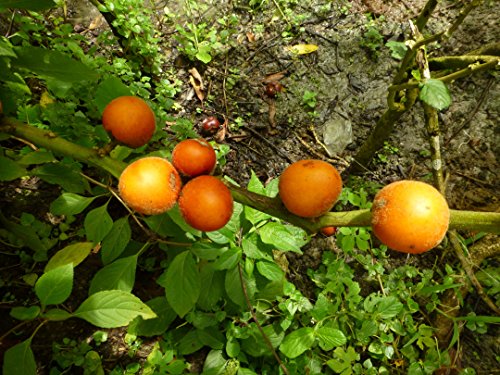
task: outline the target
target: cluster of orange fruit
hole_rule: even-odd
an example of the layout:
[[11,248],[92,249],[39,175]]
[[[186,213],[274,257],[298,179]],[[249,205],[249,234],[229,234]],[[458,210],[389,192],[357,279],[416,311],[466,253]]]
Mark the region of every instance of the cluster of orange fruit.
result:
[[[211,145],[205,139],[188,139],[177,144],[172,153],[172,163],[161,157],[145,157],[130,164],[122,173],[119,180],[119,193],[123,200],[134,210],[145,215],[153,215],[165,212],[178,203],[182,216],[189,225],[198,230],[211,231],[220,229],[230,220],[233,210],[233,200],[229,188],[219,179],[210,175],[216,166],[216,155]],[[371,222],[374,234],[383,243],[392,249],[408,253],[422,253],[438,245],[444,237],[448,228],[450,214],[446,200],[434,187],[422,182],[404,180],[387,185],[374,197]],[[295,162],[286,168],[279,179],[279,196],[288,211],[301,217],[314,219],[330,211],[338,199],[342,190],[342,179],[337,169],[330,164],[321,160],[309,159]],[[131,147],[140,147],[150,141],[155,129],[154,114],[145,102],[135,97],[125,96],[113,100],[105,109],[103,115],[103,125],[117,140]],[[329,236],[336,231],[332,227],[322,228],[322,233]],[[189,180],[183,187],[181,176]]]

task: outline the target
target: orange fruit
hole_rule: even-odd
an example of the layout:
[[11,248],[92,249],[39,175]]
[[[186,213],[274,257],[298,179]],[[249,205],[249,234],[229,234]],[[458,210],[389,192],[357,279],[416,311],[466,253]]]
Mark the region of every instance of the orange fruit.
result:
[[437,189],[430,185],[419,181],[402,180],[388,185],[378,192],[373,201],[371,222],[374,234],[379,240],[390,248],[402,252],[416,254],[430,250],[440,243],[448,230],[450,214],[447,202]]
[[210,174],[214,168],[216,163],[216,153],[210,144],[205,139],[189,139],[182,141],[176,145],[172,152],[172,162],[174,166],[181,174],[189,177],[193,177],[204,174]]
[[155,117],[153,112],[146,102],[140,98],[133,96],[122,96],[113,100],[105,107],[102,117],[102,122],[106,131],[110,132],[115,139],[124,144],[132,148],[136,148],[144,145],[149,142],[155,131]]
[[332,226],[328,226],[320,229],[320,231],[323,235],[327,237],[331,236],[336,233],[337,230],[336,227]]
[[230,191],[225,184],[215,177],[208,175],[202,175],[190,180],[182,189],[178,201],[181,214],[187,223],[194,228],[203,231],[214,231],[224,227],[231,217],[233,212],[233,199]]
[[158,157],[146,157],[133,162],[127,166],[119,178],[119,194],[129,207],[140,213],[147,215],[155,215],[163,213],[173,207],[178,198],[181,187],[181,180],[179,174],[173,166],[168,160]]
[[320,160],[309,159],[298,161],[287,167],[280,177],[279,182],[279,195],[287,210],[298,216],[312,218],[320,216],[331,210],[340,195],[342,188],[342,181],[339,173],[335,167],[328,163]]

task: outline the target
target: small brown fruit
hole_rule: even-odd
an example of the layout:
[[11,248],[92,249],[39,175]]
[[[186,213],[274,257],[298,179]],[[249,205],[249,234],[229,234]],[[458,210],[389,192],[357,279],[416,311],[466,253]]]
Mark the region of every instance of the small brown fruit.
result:
[[210,174],[214,168],[216,163],[216,153],[210,144],[205,139],[187,139],[177,144],[173,150],[172,155],[172,162],[175,168],[183,175],[189,177],[193,177],[205,174]]
[[335,167],[328,163],[320,160],[311,159],[307,160],[301,160],[294,163],[287,167],[280,177],[279,182],[279,195],[285,206],[290,212],[298,216],[312,218],[320,216],[331,210],[340,195],[342,187],[342,181],[339,173]]
[[202,129],[202,133],[206,135],[212,135],[218,131],[221,125],[220,122],[217,117],[214,116],[210,116],[205,118],[202,122],[201,129]]
[[225,184],[215,177],[207,175],[203,175],[190,180],[181,191],[179,199],[179,206],[181,214],[187,223],[192,227],[199,230],[208,232],[217,230],[225,226],[232,216],[233,210],[233,201],[231,193]]
[[177,200],[181,186],[181,180],[179,174],[170,162],[165,159],[158,157],[146,157],[133,162],[125,168],[119,179],[119,193],[121,197],[129,207],[140,213],[147,215],[155,215],[163,213],[173,207]]
[[102,117],[102,122],[105,129],[112,134],[113,137],[120,142],[132,148],[136,148],[144,145],[150,141],[155,131],[155,117],[153,112],[145,101],[140,98],[133,96],[122,96],[113,100],[105,107]]

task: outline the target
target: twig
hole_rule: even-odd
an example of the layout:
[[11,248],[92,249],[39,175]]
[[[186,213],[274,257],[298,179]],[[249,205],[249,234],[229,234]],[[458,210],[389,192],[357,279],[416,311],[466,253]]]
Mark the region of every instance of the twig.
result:
[[254,309],[249,298],[241,267],[238,263],[238,270],[241,284],[246,303],[252,316],[252,318],[256,324],[266,344],[269,348],[273,354],[280,367],[286,375],[290,375],[288,370],[281,360],[273,346],[269,338],[265,333],[254,311]]
[[259,133],[250,127],[245,125],[241,127],[249,131],[254,135],[256,136],[262,141],[268,145],[279,154],[291,163],[296,162],[292,158],[277,147],[270,141]]

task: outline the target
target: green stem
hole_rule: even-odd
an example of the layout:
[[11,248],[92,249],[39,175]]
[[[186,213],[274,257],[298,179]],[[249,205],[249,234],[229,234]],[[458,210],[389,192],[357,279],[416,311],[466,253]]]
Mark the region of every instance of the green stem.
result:
[[55,133],[24,124],[12,118],[5,117],[0,119],[0,131],[25,139],[40,147],[42,147],[62,155],[72,157],[81,161],[100,168],[108,172],[118,179],[122,171],[126,166],[126,164],[115,159],[105,156],[99,154],[98,150],[91,149],[68,141],[56,135]]

